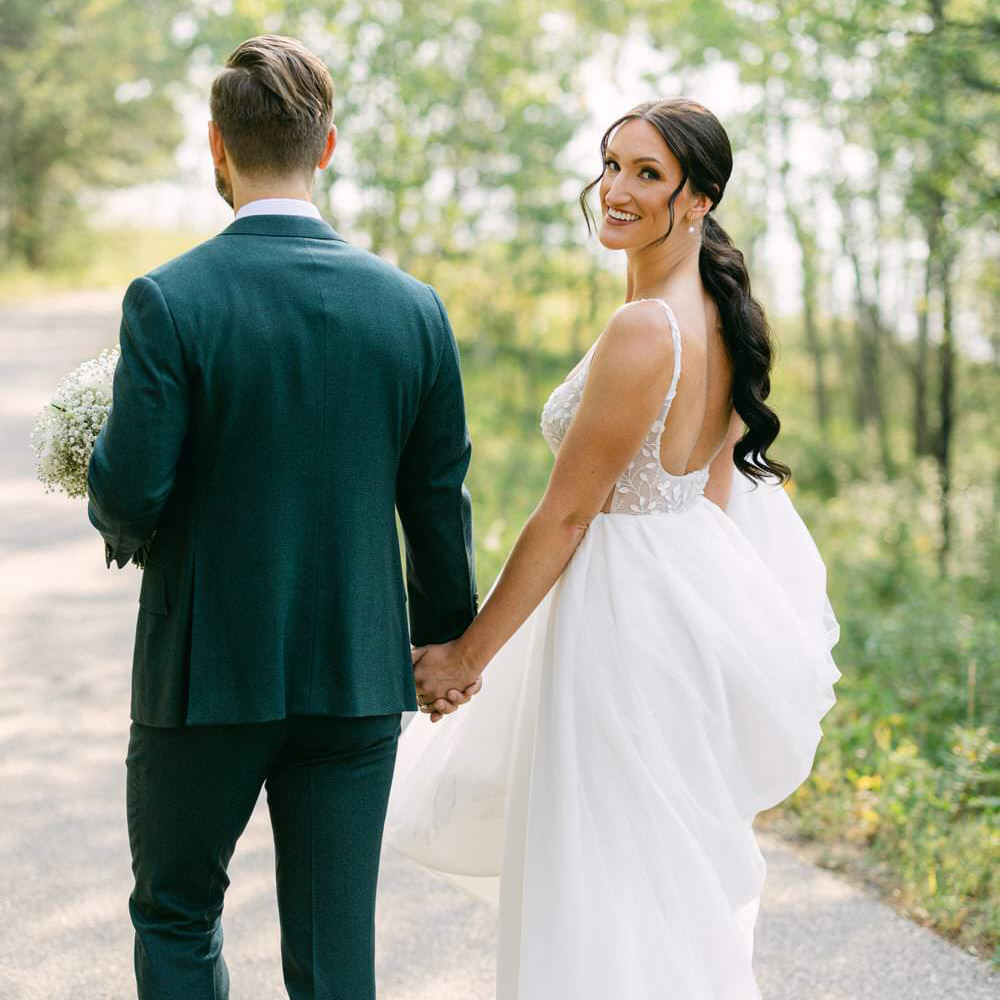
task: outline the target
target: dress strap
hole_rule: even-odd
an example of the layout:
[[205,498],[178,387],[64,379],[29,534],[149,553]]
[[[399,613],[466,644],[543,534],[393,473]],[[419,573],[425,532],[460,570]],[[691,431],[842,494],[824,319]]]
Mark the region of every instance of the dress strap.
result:
[[663,431],[664,423],[671,404],[676,394],[681,370],[681,361],[682,345],[679,325],[675,315],[669,304],[662,298],[639,299],[638,301],[653,301],[658,303],[664,308],[672,336],[674,351],[674,361],[673,372],[669,388],[659,415],[656,439],[658,443]]

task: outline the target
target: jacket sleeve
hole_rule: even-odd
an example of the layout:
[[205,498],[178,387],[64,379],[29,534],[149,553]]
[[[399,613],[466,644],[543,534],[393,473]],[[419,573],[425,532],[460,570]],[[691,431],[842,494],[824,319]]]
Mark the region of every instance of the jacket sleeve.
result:
[[112,403],[108,418],[95,443],[88,470],[88,517],[104,538],[108,567],[113,558],[121,569],[152,535],[175,482],[177,461],[187,431],[189,390],[180,344],[174,321],[159,286],[149,276],[133,280],[125,294],[120,332],[120,356],[114,377]]
[[403,450],[397,476],[396,503],[405,538],[408,603],[412,644],[416,646],[449,641],[461,635],[477,614],[477,600],[470,497],[463,483],[471,458],[471,444],[467,426],[457,344],[446,313],[437,293],[430,289],[440,315],[444,348],[433,383],[422,405]]

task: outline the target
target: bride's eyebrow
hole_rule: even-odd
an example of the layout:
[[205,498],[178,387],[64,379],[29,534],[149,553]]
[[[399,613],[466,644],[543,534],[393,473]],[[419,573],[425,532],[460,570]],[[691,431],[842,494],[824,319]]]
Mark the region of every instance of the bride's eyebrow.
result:
[[[630,162],[636,164],[647,162],[655,163],[662,168],[665,169],[664,165],[654,157],[646,156],[633,158]],[[621,158],[617,153],[611,150],[607,150],[606,156],[621,160]]]

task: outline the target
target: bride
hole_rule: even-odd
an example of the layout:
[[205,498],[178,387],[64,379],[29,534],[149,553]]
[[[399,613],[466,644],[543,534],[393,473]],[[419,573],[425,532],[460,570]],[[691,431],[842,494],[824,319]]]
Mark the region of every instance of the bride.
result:
[[496,1000],[760,1000],[752,966],[753,932],[766,869],[751,826],[756,814],[782,801],[808,776],[839,672],[829,653],[838,636],[819,555],[781,487],[790,470],[767,454],[780,428],[767,400],[772,355],[767,320],[751,293],[743,258],[711,214],[722,198],[733,165],[729,140],[719,121],[699,103],[680,99],[641,104],[612,124],[602,140],[603,172],[582,194],[599,185],[602,245],[625,252],[628,264],[626,301],[542,410],[542,432],[556,456],[550,480],[474,623],[456,641],[413,651],[422,711],[401,739],[386,834],[387,843],[500,909]]

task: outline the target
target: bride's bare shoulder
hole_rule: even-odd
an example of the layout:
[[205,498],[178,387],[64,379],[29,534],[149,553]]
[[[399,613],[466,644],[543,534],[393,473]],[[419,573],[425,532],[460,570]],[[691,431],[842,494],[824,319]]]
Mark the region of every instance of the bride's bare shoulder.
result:
[[674,350],[673,338],[662,303],[656,300],[637,300],[620,306],[611,316],[597,346],[595,361],[613,362],[626,367],[652,368],[669,367],[673,364]]

